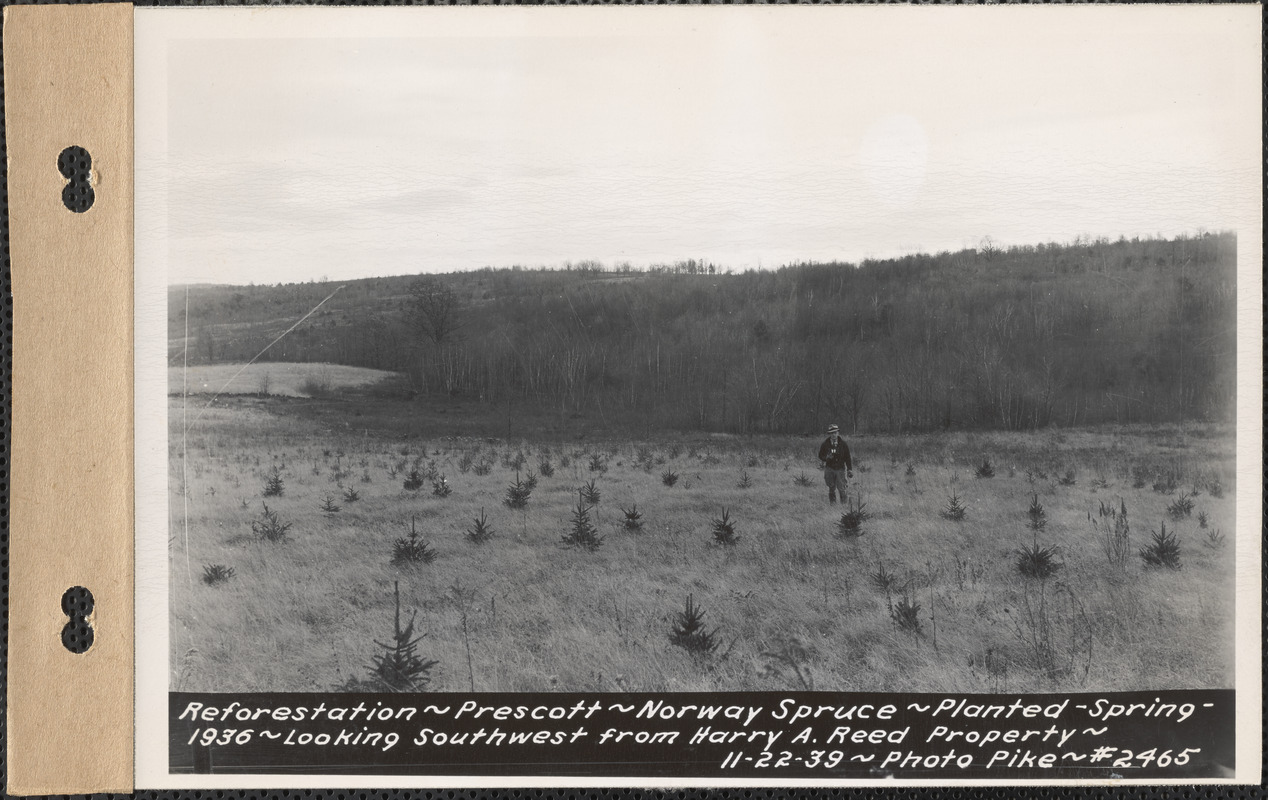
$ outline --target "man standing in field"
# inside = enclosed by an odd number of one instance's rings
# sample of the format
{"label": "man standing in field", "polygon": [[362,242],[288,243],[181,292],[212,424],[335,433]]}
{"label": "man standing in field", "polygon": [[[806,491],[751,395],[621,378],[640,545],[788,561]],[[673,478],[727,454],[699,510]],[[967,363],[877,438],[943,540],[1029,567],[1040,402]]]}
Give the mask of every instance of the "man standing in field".
{"label": "man standing in field", "polygon": [[844,440],[840,437],[838,424],[831,424],[828,429],[829,437],[819,446],[818,457],[823,464],[825,482],[828,487],[829,502],[834,505],[837,501],[837,491],[840,490],[841,500],[845,500],[846,494],[847,478],[852,476],[852,463],[849,449]]}

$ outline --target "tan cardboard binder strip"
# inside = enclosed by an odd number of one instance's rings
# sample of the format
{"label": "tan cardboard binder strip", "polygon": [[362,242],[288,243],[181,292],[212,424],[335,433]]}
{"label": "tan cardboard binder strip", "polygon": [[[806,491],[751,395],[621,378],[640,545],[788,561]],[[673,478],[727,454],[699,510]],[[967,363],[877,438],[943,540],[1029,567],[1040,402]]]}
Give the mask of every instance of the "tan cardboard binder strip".
{"label": "tan cardboard binder strip", "polygon": [[[38,794],[131,791],[133,784],[133,138],[133,10],[130,4],[61,6],[9,6],[4,11],[4,66],[11,260],[14,302],[7,771],[10,794]],[[71,144],[85,148],[91,156],[95,202],[86,213],[72,213],[62,204],[58,154]],[[61,645],[63,592],[78,584],[94,595],[94,645],[79,656]]]}

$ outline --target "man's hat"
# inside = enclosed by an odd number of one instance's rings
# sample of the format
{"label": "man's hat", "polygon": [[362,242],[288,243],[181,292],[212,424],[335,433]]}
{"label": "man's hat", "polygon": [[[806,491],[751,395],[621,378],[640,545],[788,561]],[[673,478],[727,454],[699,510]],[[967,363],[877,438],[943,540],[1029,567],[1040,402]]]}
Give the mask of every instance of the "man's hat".
{"label": "man's hat", "polygon": [[837,424],[831,424],[828,428],[828,433],[830,434],[839,432],[839,428]]}

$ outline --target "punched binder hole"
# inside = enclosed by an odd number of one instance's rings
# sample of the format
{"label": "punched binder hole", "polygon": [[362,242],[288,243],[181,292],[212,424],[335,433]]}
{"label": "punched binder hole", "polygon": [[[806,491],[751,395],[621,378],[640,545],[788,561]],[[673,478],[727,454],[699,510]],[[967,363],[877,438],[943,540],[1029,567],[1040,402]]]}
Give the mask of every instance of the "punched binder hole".
{"label": "punched binder hole", "polygon": [[94,633],[89,621],[94,605],[93,597],[90,591],[79,585],[67,590],[63,595],[61,601],[63,612],[69,619],[61,634],[63,644],[71,653],[82,654],[93,645]]}
{"label": "punched binder hole", "polygon": [[88,151],[81,146],[72,146],[65,148],[58,156],[58,170],[68,182],[62,189],[62,201],[66,208],[75,213],[84,213],[94,204],[95,194],[91,184],[91,173],[92,159]]}

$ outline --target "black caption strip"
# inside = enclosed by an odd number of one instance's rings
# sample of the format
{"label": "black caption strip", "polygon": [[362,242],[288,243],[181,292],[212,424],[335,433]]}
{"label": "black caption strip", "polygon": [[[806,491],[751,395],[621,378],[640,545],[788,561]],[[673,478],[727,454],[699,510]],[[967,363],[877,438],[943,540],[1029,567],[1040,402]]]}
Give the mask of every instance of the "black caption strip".
{"label": "black caption strip", "polygon": [[1234,693],[1230,689],[1123,693],[976,695],[843,693],[527,694],[247,694],[171,693],[170,698],[170,771],[229,773],[750,778],[1041,779],[1130,779],[1228,777],[1234,768]]}

